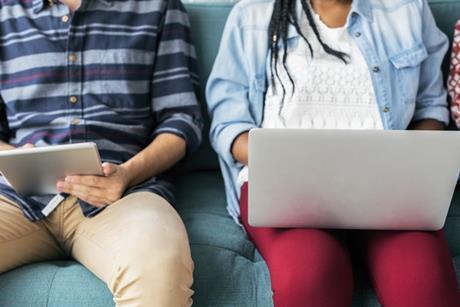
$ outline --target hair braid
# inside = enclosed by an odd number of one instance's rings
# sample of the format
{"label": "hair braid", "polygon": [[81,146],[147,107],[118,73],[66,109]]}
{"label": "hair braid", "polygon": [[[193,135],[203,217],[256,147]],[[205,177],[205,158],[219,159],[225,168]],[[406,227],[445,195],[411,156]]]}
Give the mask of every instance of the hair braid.
{"label": "hair braid", "polygon": [[303,10],[305,13],[309,23],[313,31],[319,42],[325,51],[327,53],[335,56],[340,59],[345,63],[348,63],[348,55],[345,53],[332,49],[330,46],[323,42],[315,22],[309,5],[306,0],[300,0]]}
{"label": "hair braid", "polygon": [[291,76],[288,71],[286,64],[287,60],[287,54],[288,56],[287,50],[288,32],[288,28],[290,17],[290,15],[291,1],[284,1],[283,5],[283,9],[281,21],[281,30],[284,48],[283,49],[283,61],[282,63],[284,68],[293,87],[295,87],[294,82]]}
{"label": "hair braid", "polygon": [[270,70],[271,84],[276,92],[276,87],[275,76],[278,80],[283,90],[283,95],[279,112],[281,114],[286,93],[286,89],[280,77],[278,69],[280,46],[281,45],[283,54],[282,57],[282,64],[284,69],[288,76],[294,92],[295,90],[295,83],[287,68],[287,60],[288,52],[287,48],[289,24],[292,24],[299,35],[307,44],[312,57],[314,57],[313,49],[311,44],[302,32],[297,19],[296,8],[296,1],[300,1],[303,11],[307,18],[308,22],[319,42],[325,52],[338,58],[348,64],[348,54],[333,49],[322,40],[311,11],[310,6],[305,0],[274,0],[273,11],[269,25],[268,34],[269,42],[268,42],[270,54]]}
{"label": "hair braid", "polygon": [[273,11],[269,26],[269,48],[271,56],[270,57],[271,79],[272,86],[275,84],[275,78],[274,67],[277,63],[277,57],[275,57],[275,52],[277,55],[278,51],[279,39],[280,35],[279,30],[281,10],[281,5],[283,0],[275,0],[274,5]]}

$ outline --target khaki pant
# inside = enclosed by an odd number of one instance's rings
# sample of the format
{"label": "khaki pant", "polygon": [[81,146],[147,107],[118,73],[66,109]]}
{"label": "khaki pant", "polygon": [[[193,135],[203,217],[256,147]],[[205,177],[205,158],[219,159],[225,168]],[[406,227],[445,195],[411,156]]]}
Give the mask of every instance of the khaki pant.
{"label": "khaki pant", "polygon": [[117,306],[162,307],[170,307],[191,306],[192,300],[193,264],[185,228],[180,218],[171,205],[158,195],[146,192],[138,192],[130,195],[109,206],[99,214],[92,218],[84,218],[75,197],[69,197],[45,220],[33,224],[26,219],[17,205],[3,198],[0,199],[0,273],[34,262],[63,258],[69,255],[81,263],[106,283],[113,295]]}

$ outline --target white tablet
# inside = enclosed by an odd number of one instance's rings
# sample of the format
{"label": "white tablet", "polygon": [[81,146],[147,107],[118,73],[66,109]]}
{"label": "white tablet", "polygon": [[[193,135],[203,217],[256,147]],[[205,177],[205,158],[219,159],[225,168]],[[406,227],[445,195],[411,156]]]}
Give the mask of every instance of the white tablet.
{"label": "white tablet", "polygon": [[57,181],[64,178],[69,175],[102,175],[103,173],[100,157],[95,143],[79,143],[79,144],[59,145],[22,149],[15,149],[0,152],[0,171],[17,193],[24,196],[50,194],[54,194],[58,193],[56,186]]}

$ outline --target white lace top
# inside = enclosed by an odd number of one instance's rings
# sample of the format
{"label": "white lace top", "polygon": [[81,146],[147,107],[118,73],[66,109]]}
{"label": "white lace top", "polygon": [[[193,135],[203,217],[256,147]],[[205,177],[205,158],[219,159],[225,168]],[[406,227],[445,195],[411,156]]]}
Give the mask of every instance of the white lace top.
{"label": "white lace top", "polygon": [[[336,57],[328,54],[323,50],[305,17],[300,21],[301,28],[312,46],[314,54],[312,59],[307,43],[301,38],[288,48],[287,67],[295,84],[294,92],[290,81],[282,63],[278,63],[278,69],[281,80],[286,89],[286,95],[282,107],[282,86],[275,76],[275,86],[269,82],[265,102],[263,128],[295,128],[318,129],[383,129],[382,121],[379,113],[369,70],[364,58],[347,31],[346,27],[336,28],[330,28],[323,23],[318,14],[313,14],[322,40],[333,48],[349,55],[349,64],[345,63]],[[240,174],[238,182],[242,184],[248,180],[247,168],[244,168]],[[267,80],[271,79],[269,66],[267,72]]]}

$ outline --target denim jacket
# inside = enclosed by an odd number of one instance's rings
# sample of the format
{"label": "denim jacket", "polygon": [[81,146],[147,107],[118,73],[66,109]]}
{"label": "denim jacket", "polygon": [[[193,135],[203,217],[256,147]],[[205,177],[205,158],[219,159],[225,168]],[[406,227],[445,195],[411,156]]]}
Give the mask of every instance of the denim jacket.
{"label": "denim jacket", "polygon": [[[440,67],[448,47],[448,39],[437,27],[429,6],[426,0],[353,0],[352,6],[347,25],[347,29],[363,55],[368,65],[384,129],[406,129],[411,122],[426,119],[434,119],[448,125],[449,116],[442,73]],[[224,178],[229,212],[234,219],[238,222],[239,210],[239,187],[236,182],[243,165],[235,160],[231,153],[232,143],[238,135],[253,128],[261,126],[266,86],[266,71],[268,55],[268,25],[273,11],[273,0],[244,0],[235,5],[228,18],[222,38],[220,48],[207,84],[206,93],[209,111],[212,119],[210,134],[211,144],[218,154]],[[288,30],[288,49],[296,45],[301,38],[292,25]]]}

